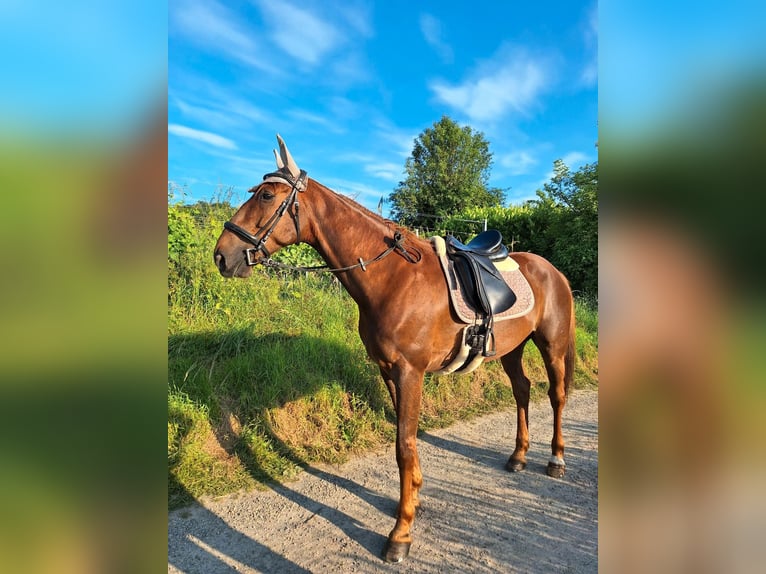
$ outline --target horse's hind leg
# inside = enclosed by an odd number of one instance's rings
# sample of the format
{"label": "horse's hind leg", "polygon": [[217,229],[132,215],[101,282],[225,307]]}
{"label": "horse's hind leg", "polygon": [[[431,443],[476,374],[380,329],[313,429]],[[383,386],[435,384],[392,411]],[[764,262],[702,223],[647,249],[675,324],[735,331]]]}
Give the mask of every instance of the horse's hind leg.
{"label": "horse's hind leg", "polygon": [[538,332],[533,335],[533,339],[543,358],[550,384],[548,393],[554,416],[553,435],[551,445],[552,455],[547,467],[547,475],[558,479],[565,475],[564,442],[562,428],[562,414],[566,401],[568,387],[573,375],[574,361],[574,338],[572,325],[572,331],[566,339],[558,337],[551,342]]}
{"label": "horse's hind leg", "polygon": [[517,423],[515,448],[505,467],[509,471],[515,472],[523,470],[526,466],[526,454],[529,448],[528,419],[528,408],[531,382],[524,373],[521,359],[526,341],[501,358],[502,365],[510,379],[517,408]]}

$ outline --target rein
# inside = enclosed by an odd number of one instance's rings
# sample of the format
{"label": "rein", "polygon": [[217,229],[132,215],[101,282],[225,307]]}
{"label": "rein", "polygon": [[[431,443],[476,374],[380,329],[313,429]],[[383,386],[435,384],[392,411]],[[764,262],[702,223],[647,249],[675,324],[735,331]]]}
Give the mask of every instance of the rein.
{"label": "rein", "polygon": [[331,268],[327,265],[307,267],[289,265],[273,260],[265,244],[285,212],[289,211],[295,223],[298,243],[300,240],[300,228],[298,192],[306,188],[307,171],[301,170],[298,178],[294,179],[282,171],[266,174],[263,179],[276,178],[282,179],[290,183],[292,187],[289,195],[280,205],[265,224],[253,235],[243,228],[229,221],[224,222],[224,228],[238,236],[242,240],[255,246],[245,250],[245,258],[248,266],[254,266],[259,264],[254,257],[259,251],[264,254],[265,260],[259,263],[263,266],[271,268],[305,272],[343,272],[359,268],[363,271],[367,271],[367,266],[379,262],[396,250],[408,262],[415,264],[421,260],[422,254],[418,249],[412,249],[412,253],[404,247],[405,239],[401,232],[395,231],[393,239],[393,244],[374,258],[365,261],[360,257],[357,264],[339,268]]}
{"label": "rein", "polygon": [[409,262],[414,264],[419,262],[422,257],[421,251],[414,249],[414,257],[403,245],[405,240],[403,235],[398,231],[394,233],[394,243],[388,248],[377,256],[372,259],[365,261],[360,257],[358,263],[346,267],[336,268],[331,268],[327,265],[314,266],[310,267],[294,266],[282,263],[269,258],[260,264],[270,268],[306,272],[343,272],[359,268],[366,272],[368,266],[382,260],[396,250]]}

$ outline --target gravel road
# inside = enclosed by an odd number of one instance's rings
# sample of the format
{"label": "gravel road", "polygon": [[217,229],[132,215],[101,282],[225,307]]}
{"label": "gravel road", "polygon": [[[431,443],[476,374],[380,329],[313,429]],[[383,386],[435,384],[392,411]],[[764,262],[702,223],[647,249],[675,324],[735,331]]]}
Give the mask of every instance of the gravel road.
{"label": "gravel road", "polygon": [[265,490],[245,493],[176,510],[169,514],[168,572],[189,574],[250,573],[342,573],[411,572],[426,573],[477,572],[596,572],[598,563],[598,391],[576,390],[571,393],[564,414],[567,473],[560,481],[546,476],[552,430],[552,411],[547,400],[530,405],[530,447],[527,470],[512,474],[503,469],[515,441],[515,410],[495,413],[445,429],[420,433],[418,443],[424,482],[420,497],[422,504],[412,532],[414,539],[409,558],[399,565],[386,565],[379,556],[391,527],[398,498],[398,478],[393,445],[338,466],[313,466],[296,481]]}

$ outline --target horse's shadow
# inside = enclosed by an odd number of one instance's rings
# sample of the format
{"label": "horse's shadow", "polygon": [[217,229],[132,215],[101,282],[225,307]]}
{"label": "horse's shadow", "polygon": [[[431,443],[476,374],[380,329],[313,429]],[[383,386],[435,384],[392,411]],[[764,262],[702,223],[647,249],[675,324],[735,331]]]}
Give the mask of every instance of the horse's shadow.
{"label": "horse's shadow", "polygon": [[[232,383],[228,373],[212,368],[215,363],[242,353],[252,353],[250,365],[273,356],[276,348],[283,357],[292,357],[309,349],[324,361],[340,365],[350,376],[346,377],[352,387],[347,389],[373,410],[384,410],[391,421],[394,416],[386,392],[381,383],[371,384],[368,368],[351,350],[337,343],[301,335],[270,334],[258,337],[240,329],[224,335],[214,333],[173,336],[169,338],[169,356],[175,360],[176,379],[189,363],[210,379],[199,389],[190,387],[183,390],[195,401],[206,405],[214,419],[215,435],[221,448],[231,455],[235,455],[255,480],[265,484],[279,495],[330,522],[373,555],[378,555],[387,540],[383,535],[360,526],[347,514],[270,479],[270,471],[243,441],[231,439],[239,433],[231,424],[233,413],[243,429],[256,420],[266,433],[275,451],[305,472],[355,496],[379,511],[394,516],[397,502],[352,481],[312,466],[263,422],[267,411],[297,398],[294,385],[284,386],[269,384],[269,393],[259,394],[260,383],[254,374],[250,392],[254,406],[245,411],[232,412],[232,405],[241,404],[235,396],[238,386]],[[192,515],[205,514],[215,528],[199,528],[194,520],[188,521],[188,533],[169,539],[169,561],[189,552],[201,572],[223,572],[236,571],[218,556],[236,548],[236,554],[230,558],[256,568],[266,563],[280,572],[303,572],[307,571],[272,551],[267,547],[229,526],[225,521],[202,506],[171,471],[169,475],[169,494],[175,505],[179,502],[191,506],[186,510]],[[311,376],[302,385],[299,396],[311,396],[326,384],[321,376]],[[221,532],[226,532],[226,538],[237,540],[236,544],[226,543],[226,548],[215,548]]]}
{"label": "horse's shadow", "polygon": [[[511,477],[515,474],[504,469],[511,451],[509,447],[507,454],[499,450],[461,442],[428,432],[418,433],[418,440],[443,450],[457,454],[485,467],[490,471],[501,471]],[[546,475],[548,459],[546,452],[538,449],[529,452],[525,474]]]}
{"label": "horse's shadow", "polygon": [[[175,511],[181,519],[169,521],[168,538],[168,562],[182,572],[196,572],[208,574],[233,574],[240,571],[239,563],[252,567],[268,564],[275,572],[284,572],[290,574],[309,574],[310,570],[303,568],[257,541],[230,526],[225,520],[195,501],[183,508]],[[183,486],[171,475],[170,488],[176,491],[185,491],[189,498],[194,499]]]}

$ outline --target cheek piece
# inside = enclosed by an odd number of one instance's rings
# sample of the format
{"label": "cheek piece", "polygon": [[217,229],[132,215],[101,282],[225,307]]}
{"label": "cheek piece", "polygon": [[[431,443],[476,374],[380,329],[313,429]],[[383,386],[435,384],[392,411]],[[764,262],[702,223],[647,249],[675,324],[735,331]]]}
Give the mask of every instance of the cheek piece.
{"label": "cheek piece", "polygon": [[300,241],[300,230],[299,203],[297,199],[298,192],[306,188],[307,172],[302,169],[298,178],[294,179],[282,171],[264,175],[264,180],[271,178],[278,178],[284,180],[292,186],[290,193],[280,205],[265,224],[253,235],[246,230],[230,221],[224,222],[224,228],[238,236],[242,240],[255,246],[245,250],[245,256],[248,267],[259,264],[256,259],[259,252],[263,254],[266,259],[270,259],[270,253],[265,245],[276,226],[286,211],[290,210],[296,229],[298,241]]}

